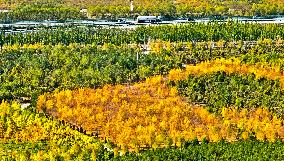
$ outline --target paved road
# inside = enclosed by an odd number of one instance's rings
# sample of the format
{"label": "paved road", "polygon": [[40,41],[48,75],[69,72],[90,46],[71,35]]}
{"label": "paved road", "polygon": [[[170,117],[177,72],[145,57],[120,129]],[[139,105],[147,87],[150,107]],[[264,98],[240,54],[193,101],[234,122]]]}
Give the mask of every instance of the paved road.
{"label": "paved road", "polygon": [[[101,20],[102,21],[96,21],[80,20],[67,22],[63,23],[54,21],[43,21],[39,22],[35,21],[23,21],[7,24],[0,24],[0,28],[3,28],[8,29],[8,32],[31,32],[36,31],[33,29],[42,26],[48,27],[69,26],[100,26],[110,28],[117,28],[134,29],[139,26],[145,25],[148,26],[162,25],[171,24],[176,24],[197,23],[207,23],[211,21],[210,19],[206,18],[202,19],[197,19],[194,21],[179,20],[169,21],[165,21],[158,23],[154,24],[148,23],[138,23],[134,21],[127,21],[126,23],[114,22],[105,21]],[[240,18],[232,18],[229,20],[238,21],[244,23],[251,23],[270,24],[284,24],[284,17],[282,17],[271,19],[252,19],[244,18],[238,17]],[[228,22],[228,18],[227,20],[219,21],[220,22]],[[29,28],[33,28],[31,30],[27,29]]]}

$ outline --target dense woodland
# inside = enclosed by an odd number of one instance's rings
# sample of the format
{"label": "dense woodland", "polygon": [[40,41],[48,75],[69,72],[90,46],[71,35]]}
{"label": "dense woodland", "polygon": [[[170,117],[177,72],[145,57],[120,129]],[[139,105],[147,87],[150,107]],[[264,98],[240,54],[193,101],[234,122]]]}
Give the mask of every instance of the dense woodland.
{"label": "dense woodland", "polygon": [[[156,0],[133,0],[134,10],[132,13],[130,10],[130,1],[116,0],[99,1],[87,0],[82,1],[74,0],[51,0],[47,1],[39,0],[17,0],[13,1],[7,0],[1,0],[0,5],[2,9],[9,9],[14,12],[8,13],[1,13],[1,20],[42,20],[49,19],[53,20],[74,19],[91,18],[106,18],[129,17],[134,17],[138,15],[160,15],[171,18],[184,16],[205,17],[214,15],[237,16],[257,16],[276,15],[284,13],[284,2],[281,0],[227,0],[223,1],[213,0]],[[88,15],[85,15],[80,12],[80,9],[88,9]]]}
{"label": "dense woodland", "polygon": [[0,35],[0,144],[0,160],[122,160],[262,160],[282,160],[284,152],[283,146],[284,136],[284,42],[284,30],[282,24],[265,24],[229,22],[223,23],[212,22],[208,23],[195,23],[184,25],[172,25],[140,27],[133,30],[115,28],[77,27],[39,28],[34,32],[26,33],[14,33],[2,31]]}

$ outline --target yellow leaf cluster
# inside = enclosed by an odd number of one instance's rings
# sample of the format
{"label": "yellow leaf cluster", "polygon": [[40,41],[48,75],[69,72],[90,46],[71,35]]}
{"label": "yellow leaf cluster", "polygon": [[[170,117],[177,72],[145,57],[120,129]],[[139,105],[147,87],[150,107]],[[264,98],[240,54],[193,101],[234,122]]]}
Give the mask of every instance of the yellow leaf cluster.
{"label": "yellow leaf cluster", "polygon": [[[72,91],[69,90],[42,95],[37,109],[46,109],[47,113],[80,126],[89,131],[98,131],[101,137],[111,141],[122,148],[135,149],[143,147],[150,147],[154,148],[168,146],[181,146],[183,140],[191,141],[196,138],[200,141],[205,138],[212,142],[217,142],[221,140],[233,141],[250,139],[248,137],[254,137],[260,141],[267,140],[273,142],[278,139],[284,139],[284,133],[283,120],[275,116],[265,109],[259,108],[252,110],[243,109],[239,110],[232,108],[223,108],[220,115],[212,114],[203,107],[188,104],[178,94],[176,87],[168,87],[166,82],[162,76],[156,76],[130,86],[114,85],[116,86],[107,85],[99,89],[79,89]],[[49,107],[49,103],[54,105]]]}
{"label": "yellow leaf cluster", "polygon": [[42,43],[36,43],[34,44],[23,44],[22,46],[18,44],[9,45],[5,45],[3,46],[3,50],[9,51],[16,50],[21,49],[19,48],[24,49],[40,49],[44,48],[45,45]]}
{"label": "yellow leaf cluster", "polygon": [[201,62],[195,66],[191,65],[186,66],[185,70],[178,69],[174,69],[170,71],[168,76],[169,80],[174,81],[184,80],[188,78],[189,75],[197,75],[197,76],[215,73],[218,72],[224,72],[228,74],[237,73],[243,75],[254,74],[256,78],[257,79],[262,78],[266,78],[272,80],[280,80],[282,86],[283,84],[284,86],[284,76],[282,72],[278,66],[271,66],[266,63],[260,63],[252,65],[244,64],[242,64],[240,60],[236,58],[228,59],[227,59],[221,58],[223,59],[218,59],[210,61]]}
{"label": "yellow leaf cluster", "polygon": [[70,128],[72,127],[62,125],[59,121],[49,119],[41,115],[43,114],[29,113],[25,114],[18,103],[14,102],[11,104],[5,101],[0,104],[0,132],[1,130],[0,138],[0,142],[14,141],[21,142],[36,142],[44,140],[53,142],[58,143],[74,139],[83,143],[88,144],[95,141],[95,139]]}

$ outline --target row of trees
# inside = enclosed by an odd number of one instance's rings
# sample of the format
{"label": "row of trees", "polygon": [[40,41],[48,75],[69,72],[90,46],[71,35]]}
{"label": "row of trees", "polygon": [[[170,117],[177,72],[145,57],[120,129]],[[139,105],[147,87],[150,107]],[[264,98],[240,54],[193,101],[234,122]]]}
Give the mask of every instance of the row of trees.
{"label": "row of trees", "polygon": [[124,156],[118,159],[130,161],[147,160],[153,160],[158,159],[166,161],[192,160],[212,160],[210,161],[217,160],[255,160],[259,159],[270,160],[270,159],[275,160],[281,160],[283,156],[283,142],[279,142],[271,144],[267,142],[249,141],[242,141],[231,143],[223,142],[208,144],[205,139],[201,144],[197,141],[188,142],[184,142],[182,148],[168,148],[153,150],[151,149],[147,150],[140,155],[132,154]]}
{"label": "row of trees", "polygon": [[[171,0],[159,0],[155,1],[149,0],[133,0],[134,10],[130,12],[130,2],[128,1],[117,0],[105,1],[89,1],[91,0],[77,1],[63,0],[59,1],[51,0],[50,1],[34,0],[30,1],[22,0],[12,2],[8,1],[0,2],[3,8],[7,8],[12,10],[10,14],[3,14],[2,12],[0,19],[4,20],[8,19],[11,20],[43,20],[48,19],[59,20],[85,18],[79,11],[81,9],[88,9],[88,17],[99,18],[107,18],[130,17],[137,15],[160,15],[168,17],[191,16],[196,17],[216,15],[237,16],[260,16],[271,15],[284,14],[284,5],[283,1],[279,0],[270,1],[266,0],[254,1],[253,2],[244,0],[238,1],[234,1],[228,0],[224,1],[210,0],[199,1],[193,0],[179,0],[175,1]],[[26,12],[22,12],[24,8]]]}
{"label": "row of trees", "polygon": [[22,48],[16,47],[8,49],[4,49],[1,53],[2,55],[0,59],[0,81],[1,85],[0,92],[0,99],[9,99],[26,96],[31,97],[41,93],[58,89],[70,89],[82,87],[89,87],[93,88],[102,85],[112,83],[111,84],[132,82],[140,80],[155,74],[162,74],[173,68],[178,68],[182,66],[180,58],[176,56],[172,57],[166,53],[158,55],[152,54],[143,54],[139,47],[119,46],[114,46],[105,44],[103,47],[94,45],[86,45],[72,44],[68,46],[58,45],[54,46],[50,45],[39,48]]}
{"label": "row of trees", "polygon": [[17,21],[22,20],[58,20],[77,19],[83,19],[87,16],[80,12],[80,9],[77,8],[67,7],[56,6],[52,7],[26,5],[24,6],[20,6],[13,10],[14,11],[5,12],[1,12],[0,15],[0,21],[5,22]]}
{"label": "row of trees", "polygon": [[235,16],[262,16],[271,15],[284,14],[284,5],[282,2],[278,4],[273,4],[269,3],[263,4],[264,3],[258,4],[245,3],[241,4],[236,3],[226,4],[211,4],[207,2],[195,2],[190,1],[182,3],[175,4],[170,1],[166,1],[161,2],[157,1],[158,2],[151,2],[151,4],[147,4],[147,2],[138,4],[134,3],[135,7],[133,12],[131,14],[130,9],[129,4],[125,6],[110,6],[100,5],[90,6],[88,9],[89,14],[97,18],[108,17],[106,16],[116,15],[129,17],[132,14],[137,15],[159,15],[171,17],[187,16],[200,17],[205,17],[214,15]]}
{"label": "row of trees", "polygon": [[[197,43],[187,42],[188,48],[184,48],[173,43],[169,43],[169,47],[157,47],[148,54],[144,53],[139,46],[132,46],[126,45],[116,46],[108,44],[101,45],[89,45],[71,44],[67,46],[62,44],[54,45],[45,45],[39,44],[19,46],[18,45],[8,46],[4,46],[1,52],[0,65],[0,83],[2,84],[0,90],[0,99],[9,99],[27,96],[32,96],[57,89],[70,89],[82,87],[95,87],[110,83],[114,84],[121,83],[130,83],[136,81],[142,80],[152,75],[159,74],[167,74],[170,69],[177,68],[181,68],[185,64],[193,64],[217,58],[224,58],[239,57],[244,63],[271,62],[271,65],[277,65],[282,69],[284,68],[283,59],[284,46],[277,46],[273,45],[269,47],[260,45],[252,46],[243,46],[241,42],[239,46],[227,46],[214,48],[210,48],[202,43]],[[255,58],[254,55],[260,55]]]}
{"label": "row of trees", "polygon": [[251,23],[242,23],[234,22],[222,23],[212,22],[207,24],[201,23],[193,23],[185,25],[171,25],[161,26],[139,27],[134,30],[111,28],[77,27],[61,27],[54,29],[41,28],[34,32],[22,33],[7,33],[2,30],[0,37],[0,45],[27,44],[41,43],[48,44],[53,44],[62,43],[67,45],[71,43],[92,44],[100,44],[109,43],[117,45],[124,44],[137,43],[141,44],[150,41],[159,39],[164,41],[177,42],[184,42],[217,41],[221,40],[228,41],[236,41],[240,40],[247,41],[256,41],[261,39],[268,38],[273,40],[282,39],[284,38],[284,26],[279,24],[266,24],[266,25]]}

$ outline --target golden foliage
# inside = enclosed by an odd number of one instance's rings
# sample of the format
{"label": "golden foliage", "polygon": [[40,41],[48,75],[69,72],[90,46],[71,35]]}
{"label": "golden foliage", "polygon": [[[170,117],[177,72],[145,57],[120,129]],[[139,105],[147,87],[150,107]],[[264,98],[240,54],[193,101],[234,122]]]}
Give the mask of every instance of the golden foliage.
{"label": "golden foliage", "polygon": [[284,76],[279,66],[272,66],[262,62],[263,63],[258,63],[253,65],[243,64],[242,64],[240,60],[236,58],[229,59],[225,59],[221,58],[223,59],[218,59],[210,61],[203,62],[196,65],[197,66],[190,65],[186,66],[185,70],[178,69],[174,69],[170,71],[168,76],[169,80],[174,81],[184,80],[188,78],[189,75],[197,75],[197,76],[215,73],[218,72],[224,72],[228,74],[237,73],[243,75],[254,74],[256,78],[257,79],[262,78],[266,78],[272,80],[280,80],[282,86],[283,84],[284,86]]}
{"label": "golden foliage", "polygon": [[137,83],[131,86],[114,85],[116,86],[107,85],[99,89],[80,89],[72,91],[68,90],[42,95],[36,109],[43,110],[56,117],[80,126],[89,131],[98,131],[101,137],[111,141],[122,148],[135,149],[142,147],[150,147],[155,148],[167,146],[181,146],[183,140],[191,141],[196,138],[200,141],[205,138],[212,142],[217,142],[223,139],[229,141],[245,140],[252,136],[261,141],[266,140],[273,142],[278,139],[284,139],[283,124],[283,120],[269,113],[268,110],[260,108],[251,110],[243,109],[239,111],[233,108],[223,108],[220,115],[216,115],[211,113],[202,107],[187,104],[179,95],[176,87],[168,87],[166,82],[162,76],[155,76],[146,80],[145,82]]}
{"label": "golden foliage", "polygon": [[58,121],[49,119],[41,115],[43,114],[28,113],[21,109],[19,104],[15,102],[11,104],[5,101],[0,104],[0,132],[1,130],[0,139],[1,142],[11,141],[24,142],[36,142],[44,140],[57,143],[67,141],[65,140],[74,139],[84,142],[84,143],[88,144],[95,141],[95,139],[91,137],[84,135],[68,126],[64,126]]}

